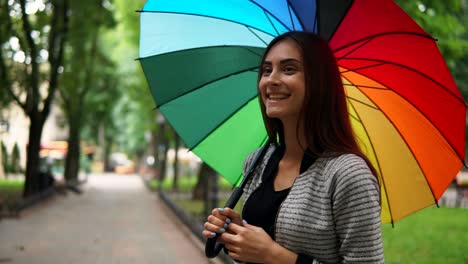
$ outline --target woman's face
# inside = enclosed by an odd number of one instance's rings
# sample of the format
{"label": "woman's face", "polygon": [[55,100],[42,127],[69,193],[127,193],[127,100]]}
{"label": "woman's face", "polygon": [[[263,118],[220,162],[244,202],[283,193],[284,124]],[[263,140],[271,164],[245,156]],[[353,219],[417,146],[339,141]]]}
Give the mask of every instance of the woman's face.
{"label": "woman's face", "polygon": [[271,48],[262,64],[262,75],[259,84],[259,90],[261,97],[266,109],[267,116],[271,118],[278,118],[284,122],[289,120],[295,122],[297,122],[304,100],[305,92],[305,82],[302,57],[299,46],[293,40],[284,40],[277,43]]}

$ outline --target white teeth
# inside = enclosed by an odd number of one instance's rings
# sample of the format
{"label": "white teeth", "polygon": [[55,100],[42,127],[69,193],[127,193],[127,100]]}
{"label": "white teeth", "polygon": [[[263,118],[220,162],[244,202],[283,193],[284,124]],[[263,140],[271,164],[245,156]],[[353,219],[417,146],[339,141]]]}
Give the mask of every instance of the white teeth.
{"label": "white teeth", "polygon": [[269,99],[278,100],[285,99],[290,96],[286,94],[269,94],[268,97]]}

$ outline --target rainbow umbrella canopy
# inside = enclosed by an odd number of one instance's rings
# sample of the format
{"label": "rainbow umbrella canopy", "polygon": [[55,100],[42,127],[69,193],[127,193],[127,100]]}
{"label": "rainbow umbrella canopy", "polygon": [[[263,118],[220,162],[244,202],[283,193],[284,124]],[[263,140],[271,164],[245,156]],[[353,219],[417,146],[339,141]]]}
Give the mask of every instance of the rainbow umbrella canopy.
{"label": "rainbow umbrella canopy", "polygon": [[337,58],[345,87],[352,124],[363,150],[378,171],[382,196],[382,219],[384,223],[396,221],[413,212],[436,203],[463,165],[465,150],[465,119],[466,105],[433,39],[391,0],[322,1],[276,0],[180,0],[174,1],[148,0],[141,11],[140,61],[158,108],[191,150],[233,184],[240,182],[243,161],[248,153],[264,144],[267,138],[260,111],[256,88],[257,68],[266,45],[276,36],[286,31],[299,30],[316,32],[328,40]]}

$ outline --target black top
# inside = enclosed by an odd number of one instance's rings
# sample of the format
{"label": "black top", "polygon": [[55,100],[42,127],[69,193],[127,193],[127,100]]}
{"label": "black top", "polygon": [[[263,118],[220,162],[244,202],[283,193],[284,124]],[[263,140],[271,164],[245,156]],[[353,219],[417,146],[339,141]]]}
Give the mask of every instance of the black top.
{"label": "black top", "polygon": [[[262,227],[270,236],[274,241],[274,226],[279,208],[281,204],[289,193],[290,188],[277,191],[274,190],[274,180],[278,170],[279,163],[284,154],[285,149],[284,146],[278,146],[272,154],[268,161],[262,177],[262,183],[250,196],[244,206],[242,214],[243,218],[251,225]],[[305,172],[313,163],[317,158],[307,150],[306,151],[301,162],[300,174],[301,173]],[[311,259],[304,255],[299,254],[298,261],[295,263],[311,263]]]}

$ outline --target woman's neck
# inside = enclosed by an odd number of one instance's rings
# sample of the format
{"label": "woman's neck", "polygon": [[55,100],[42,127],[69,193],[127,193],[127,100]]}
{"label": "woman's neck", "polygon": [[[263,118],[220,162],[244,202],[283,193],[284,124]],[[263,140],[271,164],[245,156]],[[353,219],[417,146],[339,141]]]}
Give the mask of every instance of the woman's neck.
{"label": "woman's neck", "polygon": [[300,125],[299,130],[302,133],[297,133],[297,124],[294,120],[293,122],[286,122],[288,123],[283,122],[284,140],[285,148],[285,152],[282,160],[296,160],[301,161],[305,150],[307,145],[306,144],[305,136],[302,131],[304,131]]}

